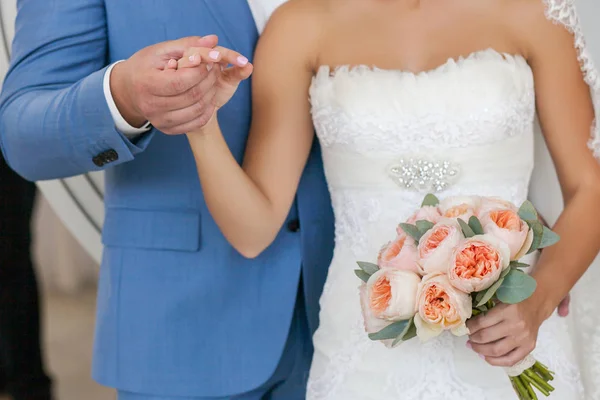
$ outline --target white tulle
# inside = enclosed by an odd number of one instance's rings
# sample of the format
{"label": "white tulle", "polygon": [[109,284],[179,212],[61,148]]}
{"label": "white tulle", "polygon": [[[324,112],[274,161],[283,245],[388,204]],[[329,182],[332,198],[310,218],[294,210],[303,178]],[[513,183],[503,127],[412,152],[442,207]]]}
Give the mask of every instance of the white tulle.
{"label": "white tulle", "polygon": [[[464,346],[465,339],[446,335],[425,344],[409,342],[391,350],[369,340],[365,335],[358,300],[357,279],[352,272],[356,260],[373,261],[380,246],[393,237],[397,223],[408,218],[424,195],[413,186],[401,187],[390,178],[388,166],[415,159],[461,164],[460,173],[441,195],[472,194],[498,196],[519,203],[530,195],[528,190],[534,163],[535,102],[532,71],[523,58],[499,53],[490,49],[476,52],[465,58],[449,60],[438,68],[418,74],[359,66],[355,67],[321,68],[313,80],[311,95],[313,117],[320,142],[336,218],[336,249],[321,303],[321,325],[315,336],[315,354],[307,395],[308,400],[367,399],[388,400],[478,399],[497,400],[515,398],[514,392],[502,369],[490,367]],[[557,373],[552,400],[600,399],[600,315],[598,311],[600,274],[597,268],[590,270],[574,291],[571,319],[562,319],[554,315],[542,325],[534,356]],[[546,0],[547,17],[572,32],[585,79],[590,88],[597,111],[600,103],[600,79],[585,43],[573,1]],[[543,209],[556,195],[549,186],[534,183],[532,195]],[[590,148],[600,156],[600,132],[595,124],[591,131]],[[556,176],[550,165],[541,173]]]}

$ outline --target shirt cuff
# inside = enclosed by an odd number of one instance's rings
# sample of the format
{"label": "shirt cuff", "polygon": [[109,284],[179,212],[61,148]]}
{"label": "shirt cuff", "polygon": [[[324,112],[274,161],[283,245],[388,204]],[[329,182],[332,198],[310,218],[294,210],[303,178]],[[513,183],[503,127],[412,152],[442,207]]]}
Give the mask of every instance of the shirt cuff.
{"label": "shirt cuff", "polygon": [[130,125],[123,117],[120,113],[113,98],[110,87],[110,78],[113,67],[123,61],[117,61],[108,67],[105,73],[103,81],[103,89],[105,98],[112,117],[114,121],[116,129],[130,140],[136,139],[142,134],[150,130],[151,126],[150,122],[146,122],[142,127],[136,128]]}

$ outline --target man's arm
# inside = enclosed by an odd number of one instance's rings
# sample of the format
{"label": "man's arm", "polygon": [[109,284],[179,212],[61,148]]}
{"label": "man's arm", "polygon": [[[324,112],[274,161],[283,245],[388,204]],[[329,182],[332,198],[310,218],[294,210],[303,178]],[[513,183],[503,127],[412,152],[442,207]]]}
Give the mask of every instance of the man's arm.
{"label": "man's arm", "polygon": [[147,141],[142,139],[137,146],[116,130],[115,125],[104,96],[103,82],[107,57],[107,43],[105,9],[102,0],[73,1],[69,0],[20,0],[19,5],[11,66],[5,80],[0,101],[0,141],[5,157],[12,168],[29,180],[40,180],[70,176],[90,171],[97,170],[133,159],[134,155],[142,150]]}
{"label": "man's arm", "polygon": [[7,162],[21,175],[30,180],[54,179],[99,170],[131,160],[147,146],[151,133],[139,138],[134,143],[123,134],[133,133],[117,129],[104,92],[107,82],[117,110],[131,126],[148,121],[156,128],[168,134],[181,134],[204,125],[212,111],[204,99],[212,90],[212,83],[206,79],[208,72],[205,68],[192,68],[179,71],[164,71],[170,59],[179,59],[188,47],[198,47],[202,51],[194,60],[198,65],[218,42],[217,36],[191,37],[157,44],[140,50],[127,60],[115,66],[110,75],[110,80],[105,80],[108,48],[104,0],[20,0],[16,24],[16,35],[13,45],[13,57],[0,98],[0,144]]}

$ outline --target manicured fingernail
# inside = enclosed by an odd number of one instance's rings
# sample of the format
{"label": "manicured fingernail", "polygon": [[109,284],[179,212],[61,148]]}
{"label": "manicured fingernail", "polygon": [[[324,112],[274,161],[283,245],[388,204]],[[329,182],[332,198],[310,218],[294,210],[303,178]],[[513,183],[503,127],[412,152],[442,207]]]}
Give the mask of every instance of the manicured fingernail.
{"label": "manicured fingernail", "polygon": [[189,57],[189,61],[192,63],[198,63],[200,60],[200,55],[198,54],[194,54]]}
{"label": "manicured fingernail", "polygon": [[486,358],[484,355],[480,354],[478,354],[481,359],[485,360]]}
{"label": "manicured fingernail", "polygon": [[471,345],[470,341],[468,341],[466,342],[466,346],[468,349],[472,349],[472,345]]}
{"label": "manicured fingernail", "polygon": [[214,60],[218,60],[218,59],[220,55],[221,54],[217,51],[212,51],[209,53],[209,57]]}
{"label": "manicured fingernail", "polygon": [[244,66],[248,63],[248,59],[246,57],[240,56],[237,59],[237,61],[240,66]]}

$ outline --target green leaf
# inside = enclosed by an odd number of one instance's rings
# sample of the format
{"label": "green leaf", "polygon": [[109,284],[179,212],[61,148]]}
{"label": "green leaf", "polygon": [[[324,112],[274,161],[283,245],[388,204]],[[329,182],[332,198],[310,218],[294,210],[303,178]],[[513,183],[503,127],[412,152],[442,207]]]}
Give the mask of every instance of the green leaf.
{"label": "green leaf", "polygon": [[431,194],[427,194],[424,199],[422,203],[421,207],[428,206],[436,206],[438,205],[440,201],[439,200],[435,195]]}
{"label": "green leaf", "polygon": [[[503,284],[504,278],[505,277],[502,277],[490,287],[483,292],[485,293],[483,296],[479,302],[478,301],[477,307],[480,307],[486,304],[496,293],[499,287]],[[508,272],[509,271],[511,270],[507,268]]]}
{"label": "green leaf", "polygon": [[387,326],[378,332],[376,333],[372,333],[368,335],[370,339],[375,341],[395,339],[404,332],[406,328],[410,321],[411,320],[404,320],[395,322]]}
{"label": "green leaf", "polygon": [[367,262],[362,262],[361,261],[357,262],[357,264],[361,269],[363,271],[369,275],[369,276],[379,271],[379,267],[375,264]]}
{"label": "green leaf", "polygon": [[416,226],[417,228],[420,232],[423,235],[432,228],[433,228],[434,224],[432,222],[424,220],[418,220],[420,221],[416,221]]}
{"label": "green leaf", "polygon": [[541,241],[538,248],[543,248],[548,247],[555,244],[560,240],[560,236],[545,226],[543,226],[543,232]]}
{"label": "green leaf", "polygon": [[354,271],[357,277],[361,279],[363,282],[367,283],[371,275],[368,274],[362,270],[358,269]]}
{"label": "green leaf", "polygon": [[523,272],[517,269],[511,269],[508,275],[505,277],[503,282],[496,292],[497,298],[502,302],[508,304],[514,304],[519,303],[530,297],[534,292],[537,286],[535,279]]}
{"label": "green leaf", "polygon": [[521,206],[518,212],[518,215],[524,220],[533,220],[537,221],[538,219],[538,215],[536,210],[532,203],[530,201],[526,200]]}
{"label": "green leaf", "polygon": [[483,228],[479,219],[475,216],[471,216],[468,222],[469,227],[470,227],[475,234],[476,235],[483,235],[484,233]]}
{"label": "green leaf", "polygon": [[[530,266],[529,264],[519,262],[515,261],[511,261],[509,265],[510,268],[518,268],[518,269],[522,268],[526,268]],[[504,277],[509,271],[508,269],[504,271],[503,272]]]}
{"label": "green leaf", "polygon": [[404,330],[392,343],[392,348],[396,347],[399,344],[404,341],[406,341],[416,337],[417,333],[416,325],[414,323],[414,318],[411,318],[406,326]]}
{"label": "green leaf", "polygon": [[408,326],[402,338],[403,341],[409,340],[417,336],[417,330],[416,326],[414,322],[414,318],[411,318]]}
{"label": "green leaf", "polygon": [[475,300],[474,302],[475,304],[479,304],[485,295],[486,291],[479,291],[481,292],[477,292],[477,293],[474,300]]}
{"label": "green leaf", "polygon": [[469,238],[475,236],[475,234],[474,232],[468,224],[463,220],[459,218],[458,217],[458,222],[462,230],[465,237],[465,238]]}
{"label": "green leaf", "polygon": [[530,227],[533,231],[533,235],[534,235],[532,243],[530,248],[527,253],[527,255],[537,250],[540,246],[542,240],[544,229],[543,225],[539,221],[535,220],[528,220],[527,222]]}
{"label": "green leaf", "polygon": [[411,224],[405,223],[401,223],[400,226],[406,234],[412,237],[418,243],[422,235],[417,226]]}

